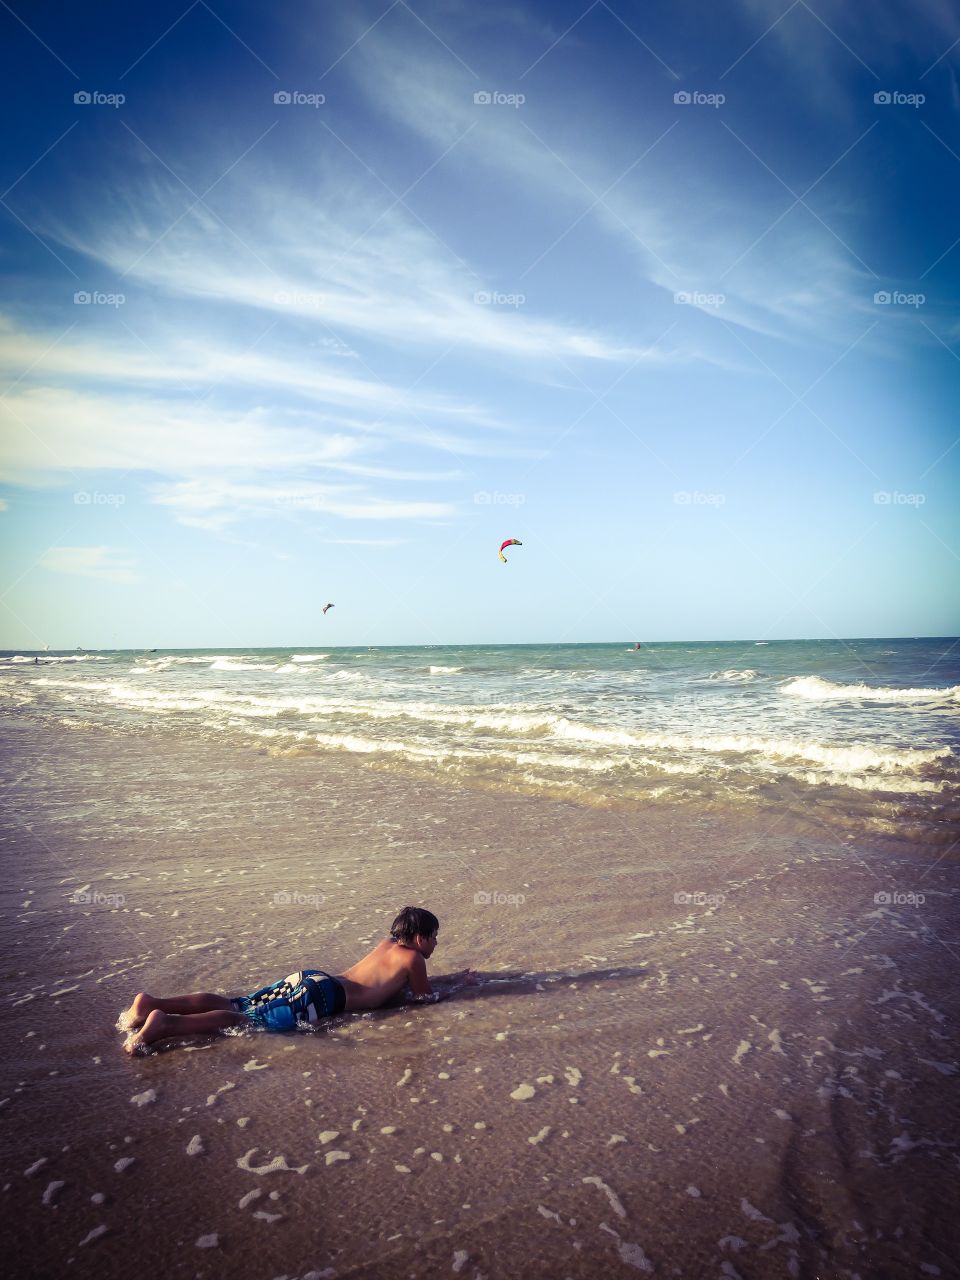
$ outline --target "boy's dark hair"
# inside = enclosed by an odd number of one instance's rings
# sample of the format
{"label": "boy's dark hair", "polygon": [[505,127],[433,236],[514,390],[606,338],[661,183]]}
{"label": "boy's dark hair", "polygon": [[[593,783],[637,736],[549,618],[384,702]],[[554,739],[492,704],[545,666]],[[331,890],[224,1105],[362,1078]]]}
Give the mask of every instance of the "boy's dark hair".
{"label": "boy's dark hair", "polygon": [[390,932],[392,938],[402,944],[410,946],[418,935],[428,939],[439,927],[439,921],[434,914],[423,908],[409,906],[402,909],[393,922]]}

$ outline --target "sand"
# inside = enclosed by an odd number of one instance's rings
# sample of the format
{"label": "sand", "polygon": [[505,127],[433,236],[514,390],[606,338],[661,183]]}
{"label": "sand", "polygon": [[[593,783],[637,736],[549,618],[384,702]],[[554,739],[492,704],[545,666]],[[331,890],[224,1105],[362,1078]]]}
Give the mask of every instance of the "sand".
{"label": "sand", "polygon": [[[3,1131],[3,1253],[18,1275],[214,1277],[551,1276],[907,1277],[954,1274],[960,1241],[953,1201],[958,1160],[956,859],[842,837],[811,811],[806,822],[675,809],[614,811],[450,787],[327,760],[270,758],[254,751],[6,725],[3,731]],[[479,969],[481,985],[439,1005],[341,1017],[320,1031],[283,1037],[246,1032],[167,1046],[148,1058],[128,1059],[114,1023],[135,992],[247,991],[303,966],[342,970],[382,935],[406,902],[430,906],[442,920],[432,972]]]}

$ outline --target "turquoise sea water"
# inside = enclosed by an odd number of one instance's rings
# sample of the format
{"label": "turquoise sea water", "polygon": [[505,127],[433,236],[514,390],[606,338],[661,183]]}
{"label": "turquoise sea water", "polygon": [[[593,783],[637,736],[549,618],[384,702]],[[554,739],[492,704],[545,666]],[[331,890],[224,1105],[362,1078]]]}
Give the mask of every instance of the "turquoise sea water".
{"label": "turquoise sea water", "polygon": [[814,801],[845,821],[940,845],[957,837],[960,801],[960,639],[877,640],[632,644],[186,650],[149,652],[6,653],[0,657],[0,694],[8,714],[61,725],[65,731],[92,728],[254,744],[275,754],[322,752],[494,788],[502,787],[592,804],[754,804],[802,807]]}

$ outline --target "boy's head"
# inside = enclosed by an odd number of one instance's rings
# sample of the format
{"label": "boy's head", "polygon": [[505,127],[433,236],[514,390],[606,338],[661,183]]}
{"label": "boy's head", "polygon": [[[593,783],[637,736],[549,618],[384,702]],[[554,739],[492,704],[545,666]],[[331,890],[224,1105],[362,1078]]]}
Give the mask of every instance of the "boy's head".
{"label": "boy's head", "polygon": [[402,909],[393,922],[390,933],[392,938],[403,946],[413,947],[418,937],[426,941],[432,939],[439,928],[439,921],[434,914],[423,908],[409,906]]}

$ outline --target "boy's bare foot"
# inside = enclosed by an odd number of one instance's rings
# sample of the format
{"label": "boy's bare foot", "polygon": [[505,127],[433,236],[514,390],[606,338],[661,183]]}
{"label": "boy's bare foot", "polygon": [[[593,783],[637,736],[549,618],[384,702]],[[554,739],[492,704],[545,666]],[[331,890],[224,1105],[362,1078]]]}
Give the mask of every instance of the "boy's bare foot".
{"label": "boy's bare foot", "polygon": [[148,1053],[150,1044],[166,1035],[169,1029],[168,1016],[155,1008],[147,1016],[141,1028],[137,1031],[129,1035],[124,1044],[124,1050],[131,1055],[142,1055]]}
{"label": "boy's bare foot", "polygon": [[116,1025],[118,1030],[125,1031],[131,1031],[139,1029],[143,1024],[149,1014],[156,1006],[155,999],[146,993],[141,992],[136,995],[130,1007],[121,1014]]}

